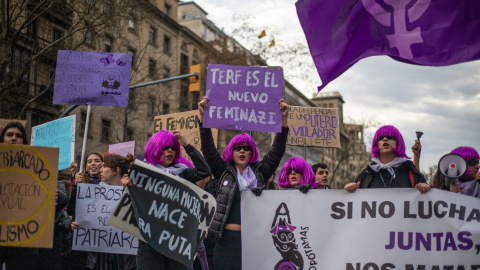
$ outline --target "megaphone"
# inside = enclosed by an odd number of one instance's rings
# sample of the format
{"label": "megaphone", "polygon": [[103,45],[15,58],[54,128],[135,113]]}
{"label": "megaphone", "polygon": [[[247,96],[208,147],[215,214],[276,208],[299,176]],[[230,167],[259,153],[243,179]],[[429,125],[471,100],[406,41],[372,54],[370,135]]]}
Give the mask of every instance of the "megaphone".
{"label": "megaphone", "polygon": [[438,166],[439,171],[445,176],[445,186],[449,188],[451,180],[454,180],[462,176],[466,172],[467,168],[467,164],[465,159],[461,156],[457,154],[452,153],[444,155],[439,161]]}

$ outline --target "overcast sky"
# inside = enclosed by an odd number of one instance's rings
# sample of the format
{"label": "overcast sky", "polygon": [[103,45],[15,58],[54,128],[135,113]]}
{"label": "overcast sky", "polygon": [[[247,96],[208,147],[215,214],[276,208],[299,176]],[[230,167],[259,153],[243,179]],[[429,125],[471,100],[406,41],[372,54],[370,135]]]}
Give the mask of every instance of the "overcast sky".
{"label": "overcast sky", "polygon": [[[391,124],[399,128],[405,140],[408,150],[406,155],[413,156],[410,147],[414,143],[416,130],[423,131],[422,143],[421,170],[426,171],[429,166],[436,165],[441,156],[462,145],[471,146],[480,151],[480,61],[471,62],[447,67],[427,67],[404,64],[393,60],[385,55],[363,59],[338,78],[329,84],[322,92],[339,91],[344,100],[344,115],[347,120],[362,122],[368,119],[384,124]],[[208,14],[208,18],[220,28],[224,28],[226,33],[234,26],[233,15],[251,16],[253,25],[272,27],[281,30],[282,35],[275,38],[284,42],[306,40],[297,16],[294,0],[266,0],[262,1],[252,0],[195,0]],[[289,81],[310,99],[314,90],[321,83],[316,69],[307,70],[313,74],[317,81],[307,83],[296,80]],[[370,149],[371,141],[367,141],[367,145]]]}

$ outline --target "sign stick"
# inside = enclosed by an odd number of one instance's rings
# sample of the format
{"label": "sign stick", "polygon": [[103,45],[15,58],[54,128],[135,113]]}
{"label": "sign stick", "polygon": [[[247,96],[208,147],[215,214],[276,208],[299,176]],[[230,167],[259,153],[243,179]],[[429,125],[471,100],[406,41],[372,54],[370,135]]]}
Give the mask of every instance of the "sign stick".
{"label": "sign stick", "polygon": [[91,105],[88,105],[86,122],[84,132],[83,144],[82,148],[81,161],[80,168],[79,172],[83,172],[84,164],[84,160],[86,148],[86,146],[88,134],[89,123],[91,111]]}
{"label": "sign stick", "polygon": [[307,147],[308,146],[304,145],[304,160],[307,161]]}

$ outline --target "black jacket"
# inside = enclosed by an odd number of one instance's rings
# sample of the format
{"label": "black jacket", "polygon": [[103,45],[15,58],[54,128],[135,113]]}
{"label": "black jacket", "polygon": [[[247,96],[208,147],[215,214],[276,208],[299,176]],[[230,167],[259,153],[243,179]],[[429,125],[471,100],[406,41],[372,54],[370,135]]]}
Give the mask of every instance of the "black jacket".
{"label": "black jacket", "polygon": [[[213,185],[216,192],[217,208],[211,225],[209,231],[217,241],[222,238],[224,227],[226,223],[235,194],[235,192],[239,192],[237,181],[237,170],[233,162],[226,162],[222,159],[215,146],[210,128],[204,128],[200,124],[201,144],[201,149],[206,160],[212,170],[214,180],[210,181],[209,185]],[[274,140],[272,147],[269,152],[265,155],[261,161],[249,165],[254,172],[257,179],[257,187],[264,187],[271,176],[275,171],[279,164],[285,152],[288,133],[288,127],[282,127],[282,133],[277,133]]]}
{"label": "black jacket", "polygon": [[[413,174],[414,181],[413,186],[412,186],[411,181],[411,179],[404,180],[403,183],[405,183],[404,187],[412,187],[419,183],[426,183],[426,180],[424,176],[415,166],[412,161],[408,160],[401,165],[399,166],[403,167],[404,166],[408,168],[409,172],[409,173]],[[355,182],[359,182],[360,180],[360,188],[369,188],[372,181],[375,176],[376,178],[379,173],[374,171],[369,167],[371,166],[367,166],[367,168],[362,170],[355,178]]]}

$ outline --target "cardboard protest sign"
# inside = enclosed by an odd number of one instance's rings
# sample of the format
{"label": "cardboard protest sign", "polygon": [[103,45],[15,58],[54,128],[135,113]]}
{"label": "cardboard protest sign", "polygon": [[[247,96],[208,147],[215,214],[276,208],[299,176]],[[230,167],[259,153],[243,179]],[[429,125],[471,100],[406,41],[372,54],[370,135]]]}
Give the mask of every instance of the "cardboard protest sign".
{"label": "cardboard protest sign", "polygon": [[186,180],[164,172],[156,167],[137,160],[131,167],[129,176],[134,186],[128,187],[133,203],[138,226],[144,239],[153,249],[167,257],[186,265],[192,265],[197,251],[197,243],[203,239],[213,218],[216,208],[216,202],[214,197],[200,188]]}
{"label": "cardboard protest sign", "polygon": [[325,147],[333,147],[340,148],[340,135],[338,109],[336,108],[301,107],[295,106],[289,106],[288,123],[290,130],[287,141],[288,145],[308,146]]}
{"label": "cardboard protest sign", "polygon": [[257,67],[237,66],[210,64],[208,68],[206,88],[206,94],[210,100],[204,114],[204,127],[224,129],[271,132],[281,133],[282,115],[278,101],[282,98],[283,90],[283,70],[279,70]]}
{"label": "cardboard protest sign", "polygon": [[115,209],[111,215],[108,221],[109,224],[129,234],[142,241],[147,242],[143,238],[138,227],[137,220],[135,213],[134,205],[128,187],[124,191]]}
{"label": "cardboard protest sign", "polygon": [[26,120],[9,119],[0,119],[0,133],[2,132],[4,127],[10,122],[20,122],[25,129],[26,124]]}
{"label": "cardboard protest sign", "polygon": [[126,154],[134,154],[135,148],[135,141],[130,141],[126,142],[114,144],[109,145],[108,152],[110,153],[114,153],[120,155],[124,157],[128,155]]}
{"label": "cardboard protest sign", "polygon": [[54,89],[53,104],[82,105],[107,106],[118,106],[127,107],[129,90],[132,55],[127,53],[94,52],[59,50],[57,60]]}
{"label": "cardboard protest sign", "polygon": [[68,117],[63,118],[40,125],[32,128],[31,145],[38,146],[55,147],[59,148],[58,169],[61,170],[70,167],[70,163],[74,160],[76,114]]}
{"label": "cardboard protest sign", "polygon": [[72,250],[78,250],[122,254],[133,255],[137,255],[138,243],[138,239],[116,228],[111,226],[108,222],[110,216],[122,196],[123,186],[116,186],[100,185],[80,183],[77,188],[76,209],[76,221],[81,227],[75,230],[73,239]]}
{"label": "cardboard protest sign", "polygon": [[[198,110],[192,110],[192,111],[156,116],[154,119],[154,133],[158,132],[164,129],[171,131],[175,130],[179,130],[186,136],[187,143],[191,145],[201,152],[201,141],[199,127],[199,114]],[[217,143],[218,133],[218,129],[212,129],[212,134],[216,146]],[[182,155],[190,160],[189,156],[187,155],[185,151],[182,146]]]}
{"label": "cardboard protest sign", "polygon": [[57,167],[58,161],[58,148],[38,147],[23,145],[0,144],[0,189],[0,246],[34,247],[53,248],[53,233],[55,218],[55,197],[58,171]]}
{"label": "cardboard protest sign", "polygon": [[424,195],[414,188],[394,188],[390,189],[361,189],[352,194],[342,190],[311,190],[306,194],[302,194],[297,190],[265,190],[258,198],[251,192],[241,192],[242,236],[242,269],[344,269],[348,270],[371,269],[401,269],[410,270],[429,269],[480,269],[479,251],[480,247],[480,216],[479,199],[441,190],[431,189]]}

